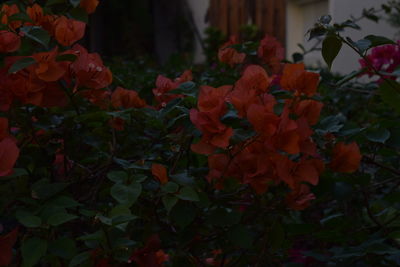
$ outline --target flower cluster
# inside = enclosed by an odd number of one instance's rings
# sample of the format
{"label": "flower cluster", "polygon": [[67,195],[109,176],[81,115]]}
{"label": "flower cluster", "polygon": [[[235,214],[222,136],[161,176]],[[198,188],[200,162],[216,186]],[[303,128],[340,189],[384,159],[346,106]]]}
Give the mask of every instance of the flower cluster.
{"label": "flower cluster", "polygon": [[[375,70],[385,73],[391,73],[396,70],[396,69],[400,64],[400,41],[397,41],[397,44],[392,44],[374,47],[369,55],[367,55],[365,59],[361,59],[359,60],[361,67],[369,69],[368,70],[367,74],[371,77],[376,75]],[[394,79],[395,76],[392,76],[383,74],[383,77],[391,79]]]}

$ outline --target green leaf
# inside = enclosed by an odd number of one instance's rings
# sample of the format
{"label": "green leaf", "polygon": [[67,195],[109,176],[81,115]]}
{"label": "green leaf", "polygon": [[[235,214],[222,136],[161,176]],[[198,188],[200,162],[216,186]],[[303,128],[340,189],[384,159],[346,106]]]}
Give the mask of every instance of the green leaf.
{"label": "green leaf", "polygon": [[8,72],[9,74],[18,72],[19,71],[31,65],[36,63],[36,61],[31,57],[26,57],[28,58],[23,58],[17,61],[9,68]]}
{"label": "green leaf", "polygon": [[48,220],[48,224],[52,225],[53,226],[57,226],[67,222],[75,219],[79,217],[78,216],[70,214],[63,212],[58,212],[60,213],[56,213],[50,216]]}
{"label": "green leaf", "polygon": [[282,245],[285,239],[285,232],[283,227],[281,223],[280,222],[276,222],[270,230],[268,234],[268,242],[273,250],[277,250],[282,247]]}
{"label": "green leaf", "polygon": [[380,85],[379,90],[379,92],[381,97],[384,102],[393,108],[399,113],[400,113],[400,84],[395,81],[391,80],[386,80]]}
{"label": "green leaf", "polygon": [[371,35],[367,35],[369,36],[364,37],[364,39],[369,40],[371,43],[371,47],[374,47],[387,44],[396,44],[395,42],[385,37],[381,36]]}
{"label": "green leaf", "polygon": [[178,201],[178,198],[176,196],[172,195],[166,195],[162,197],[162,201],[167,211],[167,213],[170,213],[171,209],[175,206]]}
{"label": "green leaf", "polygon": [[65,196],[59,196],[57,197],[51,201],[51,205],[52,204],[58,207],[65,208],[71,208],[81,206],[81,204],[73,199],[73,198]]}
{"label": "green leaf", "polygon": [[176,204],[172,209],[169,215],[174,222],[179,226],[182,228],[184,228],[190,224],[194,219],[196,216],[196,212],[194,206],[189,203],[191,202],[183,202],[181,201]]}
{"label": "green leaf", "polygon": [[29,228],[33,228],[41,226],[42,222],[41,218],[37,216],[35,216],[29,212],[21,210],[17,210],[16,215],[16,217],[19,222],[25,226]]}
{"label": "green leaf", "polygon": [[112,171],[107,174],[107,178],[112,181],[116,183],[124,183],[126,182],[128,178],[128,174],[124,171]]}
{"label": "green leaf", "polygon": [[76,254],[77,250],[75,243],[72,239],[64,237],[59,239],[58,239],[50,243],[48,250],[54,255],[55,255],[64,259],[71,259]]}
{"label": "green leaf", "polygon": [[369,141],[380,143],[384,143],[389,139],[391,135],[389,131],[387,129],[383,128],[371,128],[367,130],[365,135]]}
{"label": "green leaf", "polygon": [[183,200],[192,201],[199,201],[199,198],[197,192],[192,188],[187,186],[182,188],[177,196],[179,198]]}
{"label": "green leaf", "polygon": [[46,2],[46,6],[49,6],[59,4],[65,3],[65,0],[49,0]]}
{"label": "green leaf", "polygon": [[210,211],[206,221],[211,224],[217,226],[227,226],[236,224],[240,222],[241,217],[241,213],[237,211],[225,208],[217,208]]}
{"label": "green leaf", "polygon": [[254,240],[254,234],[247,229],[244,225],[236,225],[230,229],[228,237],[234,245],[239,247],[241,248],[248,249],[252,247]]}
{"label": "green leaf", "polygon": [[21,252],[23,260],[22,266],[25,267],[32,267],[36,265],[42,257],[46,254],[47,248],[47,241],[45,240],[40,239],[36,237],[35,237],[28,239],[23,242],[21,248]]}
{"label": "green leaf", "polygon": [[115,184],[111,189],[111,196],[115,199],[120,203],[129,206],[133,205],[141,194],[142,188],[141,184],[135,182],[129,185],[119,184]]}
{"label": "green leaf", "polygon": [[50,37],[49,33],[40,27],[36,26],[25,26],[20,28],[20,32],[24,33],[24,37],[25,36],[41,44],[46,48],[48,48],[49,40],[50,42]]}
{"label": "green leaf", "polygon": [[162,191],[166,192],[167,193],[176,193],[178,191],[179,187],[179,185],[175,183],[170,181],[170,182],[167,183],[161,187]]}
{"label": "green leaf", "polygon": [[324,40],[322,46],[322,55],[329,68],[330,69],[334,60],[338,54],[342,46],[342,41],[335,35],[328,35]]}
{"label": "green leaf", "polygon": [[33,198],[42,199],[46,199],[51,197],[63,191],[69,184],[65,183],[49,183],[45,180],[41,180],[32,185],[32,196]]}
{"label": "green leaf", "polygon": [[56,57],[56,61],[59,62],[66,61],[70,62],[74,62],[77,58],[77,56],[73,54],[62,54],[64,55],[60,55]]}
{"label": "green leaf", "polygon": [[89,259],[91,255],[89,252],[83,252],[83,253],[76,255],[70,262],[69,267],[80,266],[86,261],[89,260]]}
{"label": "green leaf", "polygon": [[79,5],[81,0],[69,0],[70,4],[74,7],[80,6]]}

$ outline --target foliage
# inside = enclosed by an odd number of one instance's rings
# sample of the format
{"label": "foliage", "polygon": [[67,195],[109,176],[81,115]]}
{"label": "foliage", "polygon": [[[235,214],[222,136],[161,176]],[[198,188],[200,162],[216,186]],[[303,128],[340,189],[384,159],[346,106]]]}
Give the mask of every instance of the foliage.
{"label": "foliage", "polygon": [[[113,65],[113,75],[98,55],[75,43],[83,37],[88,13],[94,13],[98,0],[50,0],[36,2],[10,1],[1,8],[0,48],[2,64],[0,71],[0,207],[1,211],[0,266],[304,266],[344,265],[391,266],[399,264],[398,219],[399,116],[396,112],[400,89],[396,67],[381,69],[372,59],[384,60],[375,49],[398,50],[397,44],[387,38],[369,35],[357,42],[342,36],[343,27],[357,27],[355,20],[332,25],[329,16],[322,17],[310,33],[323,39],[323,57],[330,67],[343,45],[351,47],[362,59],[362,69],[345,77],[337,77],[326,71],[309,72],[302,63],[283,63],[283,48],[275,38],[268,36],[259,41],[242,41],[233,36],[215,53],[220,63],[197,72],[178,70],[182,66],[172,66],[166,73],[174,80],[150,70],[144,61],[122,68],[120,63]],[[377,81],[362,85],[356,78],[362,74],[377,76]],[[374,11],[365,11],[364,16],[374,19]]]}

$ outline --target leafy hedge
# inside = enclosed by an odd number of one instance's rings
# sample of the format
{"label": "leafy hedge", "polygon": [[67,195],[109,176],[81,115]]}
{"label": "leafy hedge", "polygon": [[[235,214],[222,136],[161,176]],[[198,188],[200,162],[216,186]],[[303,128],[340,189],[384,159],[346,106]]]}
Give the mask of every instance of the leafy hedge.
{"label": "leafy hedge", "polygon": [[[46,1],[9,1],[0,8],[0,58],[3,62],[0,72],[0,266],[337,266],[391,266],[399,264],[399,154],[400,142],[399,113],[400,84],[395,80],[399,77],[400,50],[398,44],[386,38],[370,35],[357,42],[343,36],[342,31],[346,27],[357,28],[356,20],[332,24],[329,16],[321,17],[309,35],[321,39],[323,56],[329,67],[344,44],[350,47],[361,57],[361,68],[345,77],[337,77],[324,70],[308,71],[302,61],[302,54],[295,56],[296,62],[284,61],[284,50],[275,38],[267,36],[258,42],[241,42],[234,36],[218,50],[219,63],[198,72],[183,70],[171,78],[146,73],[140,63],[133,73],[111,73],[98,54],[89,52],[77,43],[84,35],[88,14],[95,12],[98,0],[50,0]],[[360,84],[360,74],[378,77],[376,81]],[[375,19],[376,10],[366,10],[363,17]],[[131,84],[143,88],[125,89],[122,84]]]}

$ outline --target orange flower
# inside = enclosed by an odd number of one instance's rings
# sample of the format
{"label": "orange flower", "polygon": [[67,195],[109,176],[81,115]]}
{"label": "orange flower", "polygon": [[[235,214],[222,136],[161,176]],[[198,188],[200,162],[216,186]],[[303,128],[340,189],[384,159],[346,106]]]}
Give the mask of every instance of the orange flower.
{"label": "orange flower", "polygon": [[34,54],[33,57],[37,63],[33,66],[34,68],[34,72],[37,76],[40,79],[47,82],[53,82],[57,81],[65,74],[66,70],[68,64],[57,62],[56,58],[58,54],[58,48],[56,47],[55,49],[49,52],[45,52]]}
{"label": "orange flower", "polygon": [[80,3],[80,7],[84,9],[88,14],[91,14],[95,12],[96,8],[99,3],[99,0],[81,0]]}
{"label": "orange flower", "polygon": [[0,22],[3,24],[8,25],[8,23],[11,28],[15,29],[19,28],[22,24],[22,22],[18,20],[9,21],[9,17],[11,17],[11,16],[19,13],[20,11],[17,5],[15,4],[11,5],[3,4],[3,5],[0,11],[0,15],[2,15],[0,18]]}
{"label": "orange flower", "polygon": [[198,99],[198,107],[199,111],[204,112],[209,112],[214,114],[217,116],[223,115],[226,111],[226,107],[225,103],[227,94],[232,88],[232,86],[223,86],[216,88],[209,86],[201,86],[201,88]]}
{"label": "orange flower", "polygon": [[259,58],[261,58],[264,63],[266,63],[273,73],[278,73],[281,69],[281,62],[284,58],[284,49],[280,43],[277,39],[271,36],[266,35],[261,41],[257,52]]}
{"label": "orange flower", "polygon": [[267,92],[269,88],[272,78],[268,76],[267,71],[266,73],[265,69],[258,65],[251,65],[247,67],[246,68],[242,76],[237,82],[235,86],[235,90],[237,88],[245,88],[248,90],[246,91],[254,90],[259,94]]}
{"label": "orange flower", "polygon": [[357,171],[359,167],[360,163],[362,157],[357,143],[353,142],[349,144],[347,144],[340,142],[334,146],[332,160],[329,166],[333,170],[337,172],[346,173],[351,173]]}
{"label": "orange flower", "polygon": [[72,19],[69,19],[64,16],[60,16],[62,17],[57,18],[54,23],[54,32],[56,40],[62,45],[66,46],[70,46],[79,40],[83,38],[85,31],[86,24],[83,22]]}
{"label": "orange flower", "polygon": [[74,45],[71,52],[79,57],[71,64],[71,68],[72,72],[76,79],[76,87],[81,86],[86,87],[92,89],[101,89],[106,87],[111,84],[112,80],[112,74],[110,70],[104,66],[101,57],[96,53],[88,53],[86,49],[79,45]]}
{"label": "orange flower", "polygon": [[[42,7],[35,3],[32,7],[27,7],[26,12],[30,18],[34,23],[34,25],[39,25],[45,20]],[[29,26],[29,23],[28,24]]]}
{"label": "orange flower", "polygon": [[319,81],[319,74],[311,72],[307,72],[303,63],[297,64],[286,64],[284,68],[283,73],[281,80],[281,85],[283,89],[297,92],[297,94],[304,94],[308,96],[312,96],[316,93]]}
{"label": "orange flower", "polygon": [[294,113],[300,117],[305,117],[310,125],[314,125],[318,122],[323,105],[323,103],[313,100],[303,100],[296,105],[294,109]]}
{"label": "orange flower", "polygon": [[20,36],[12,32],[7,31],[5,30],[1,30],[0,33],[0,53],[5,53],[14,52],[18,50],[20,48],[21,42]]}
{"label": "orange flower", "polygon": [[117,108],[122,107],[126,109],[129,108],[141,108],[146,106],[146,102],[142,99],[141,99],[136,91],[130,90],[125,89],[121,87],[117,87],[117,88],[112,94],[111,99],[111,103],[114,108]]}
{"label": "orange flower", "polygon": [[231,36],[229,41],[222,45],[218,52],[218,57],[221,62],[228,64],[232,67],[236,64],[244,63],[243,62],[246,56],[246,54],[237,52],[237,50],[233,48],[229,47],[235,44],[239,44],[236,36]]}
{"label": "orange flower", "polygon": [[178,88],[179,85],[185,82],[191,81],[193,79],[191,70],[187,70],[179,77],[178,77],[173,81],[170,79],[161,75],[158,75],[156,82],[156,86],[157,87],[152,90],[156,100],[160,105],[159,107],[165,107],[166,104],[172,100],[184,96],[180,94],[172,94],[168,92],[170,91]]}
{"label": "orange flower", "polygon": [[155,163],[153,163],[152,166],[151,170],[154,177],[162,184],[166,184],[168,181],[169,180],[167,174],[167,170],[163,165]]}
{"label": "orange flower", "polygon": [[15,143],[14,139],[10,137],[6,137],[0,141],[0,177],[2,176],[6,176],[12,174],[15,163],[18,158],[19,154],[19,150]]}

